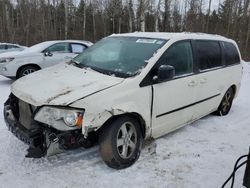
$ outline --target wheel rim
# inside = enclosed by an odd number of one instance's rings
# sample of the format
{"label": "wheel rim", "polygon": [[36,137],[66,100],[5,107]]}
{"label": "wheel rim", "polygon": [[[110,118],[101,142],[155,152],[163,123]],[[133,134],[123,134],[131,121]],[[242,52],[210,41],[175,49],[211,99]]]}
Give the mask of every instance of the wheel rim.
{"label": "wheel rim", "polygon": [[35,72],[35,69],[30,69],[32,68],[24,70],[22,76],[25,76],[34,72]]}
{"label": "wheel rim", "polygon": [[225,94],[224,99],[222,103],[222,111],[225,113],[230,109],[233,97],[233,95],[231,91],[229,91]]}
{"label": "wheel rim", "polygon": [[126,159],[130,158],[134,152],[136,148],[137,140],[137,135],[135,127],[131,122],[125,122],[120,128],[118,131],[117,138],[117,149],[118,153],[121,158]]}

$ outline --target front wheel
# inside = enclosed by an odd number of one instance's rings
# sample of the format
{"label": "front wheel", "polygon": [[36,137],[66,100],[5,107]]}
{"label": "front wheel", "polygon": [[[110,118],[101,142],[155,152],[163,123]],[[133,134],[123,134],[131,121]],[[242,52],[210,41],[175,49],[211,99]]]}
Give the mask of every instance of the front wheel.
{"label": "front wheel", "polygon": [[35,66],[29,65],[27,66],[25,66],[21,68],[17,76],[17,78],[20,78],[27,75],[32,73],[38,70],[39,70],[39,68]]}
{"label": "front wheel", "polygon": [[99,142],[100,146],[100,153],[105,163],[110,167],[116,169],[121,169],[126,168],[132,165],[139,158],[142,144],[142,140],[143,140],[141,131],[140,126],[137,120],[132,117],[128,116],[122,116],[117,118],[108,125],[101,130]]}
{"label": "front wheel", "polygon": [[233,102],[234,96],[234,91],[232,87],[228,89],[223,98],[217,111],[215,112],[217,115],[224,116],[228,114],[231,108]]}

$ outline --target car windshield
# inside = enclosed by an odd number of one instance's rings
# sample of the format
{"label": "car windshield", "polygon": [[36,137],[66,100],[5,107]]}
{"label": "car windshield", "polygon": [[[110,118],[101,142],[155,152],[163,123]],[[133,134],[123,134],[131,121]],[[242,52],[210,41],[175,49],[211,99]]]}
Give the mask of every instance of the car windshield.
{"label": "car windshield", "polygon": [[119,77],[124,77],[124,78],[133,76],[139,73],[147,64],[147,60],[150,59],[157,50],[161,48],[166,42],[166,40],[160,39],[155,39],[132,37],[108,37],[98,42],[89,48],[83,53],[78,56],[73,60],[79,68],[88,67],[104,74],[113,75]]}

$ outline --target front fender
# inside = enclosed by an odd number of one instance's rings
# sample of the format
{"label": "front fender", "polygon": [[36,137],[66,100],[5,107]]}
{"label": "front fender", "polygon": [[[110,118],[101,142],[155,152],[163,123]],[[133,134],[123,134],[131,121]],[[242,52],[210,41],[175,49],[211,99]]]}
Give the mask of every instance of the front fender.
{"label": "front fender", "polygon": [[91,128],[92,130],[94,129],[95,131],[102,127],[102,125],[106,123],[109,119],[115,116],[126,114],[136,114],[140,117],[140,122],[141,120],[143,121],[143,125],[141,126],[145,126],[145,138],[149,137],[151,133],[151,130],[150,123],[146,123],[145,118],[140,114],[137,113],[139,112],[131,111],[136,108],[131,108],[131,110],[124,110],[126,109],[118,108],[109,108],[111,109],[106,109],[101,112],[97,113],[87,113],[84,115],[84,119],[83,132],[84,135],[87,135],[89,129]]}
{"label": "front fender", "polygon": [[97,93],[80,100],[76,101],[70,105],[72,107],[83,108],[85,109],[83,129],[83,134],[86,134],[86,131],[91,130],[97,130],[104,125],[106,121],[115,116],[125,114],[135,114],[140,117],[140,120],[144,121],[145,127],[145,137],[151,134],[151,108],[152,92],[150,87],[145,87],[141,88],[136,85],[123,83],[114,87],[108,89]]}

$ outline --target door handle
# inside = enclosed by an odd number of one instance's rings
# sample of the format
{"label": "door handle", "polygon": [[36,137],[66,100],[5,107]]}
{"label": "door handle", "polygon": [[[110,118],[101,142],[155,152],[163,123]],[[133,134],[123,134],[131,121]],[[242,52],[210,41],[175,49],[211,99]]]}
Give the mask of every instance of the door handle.
{"label": "door handle", "polygon": [[200,81],[201,84],[203,84],[207,83],[207,79],[206,78],[202,78]]}
{"label": "door handle", "polygon": [[198,85],[199,84],[195,81],[190,81],[192,82],[189,82],[188,86],[190,87],[194,87]]}

